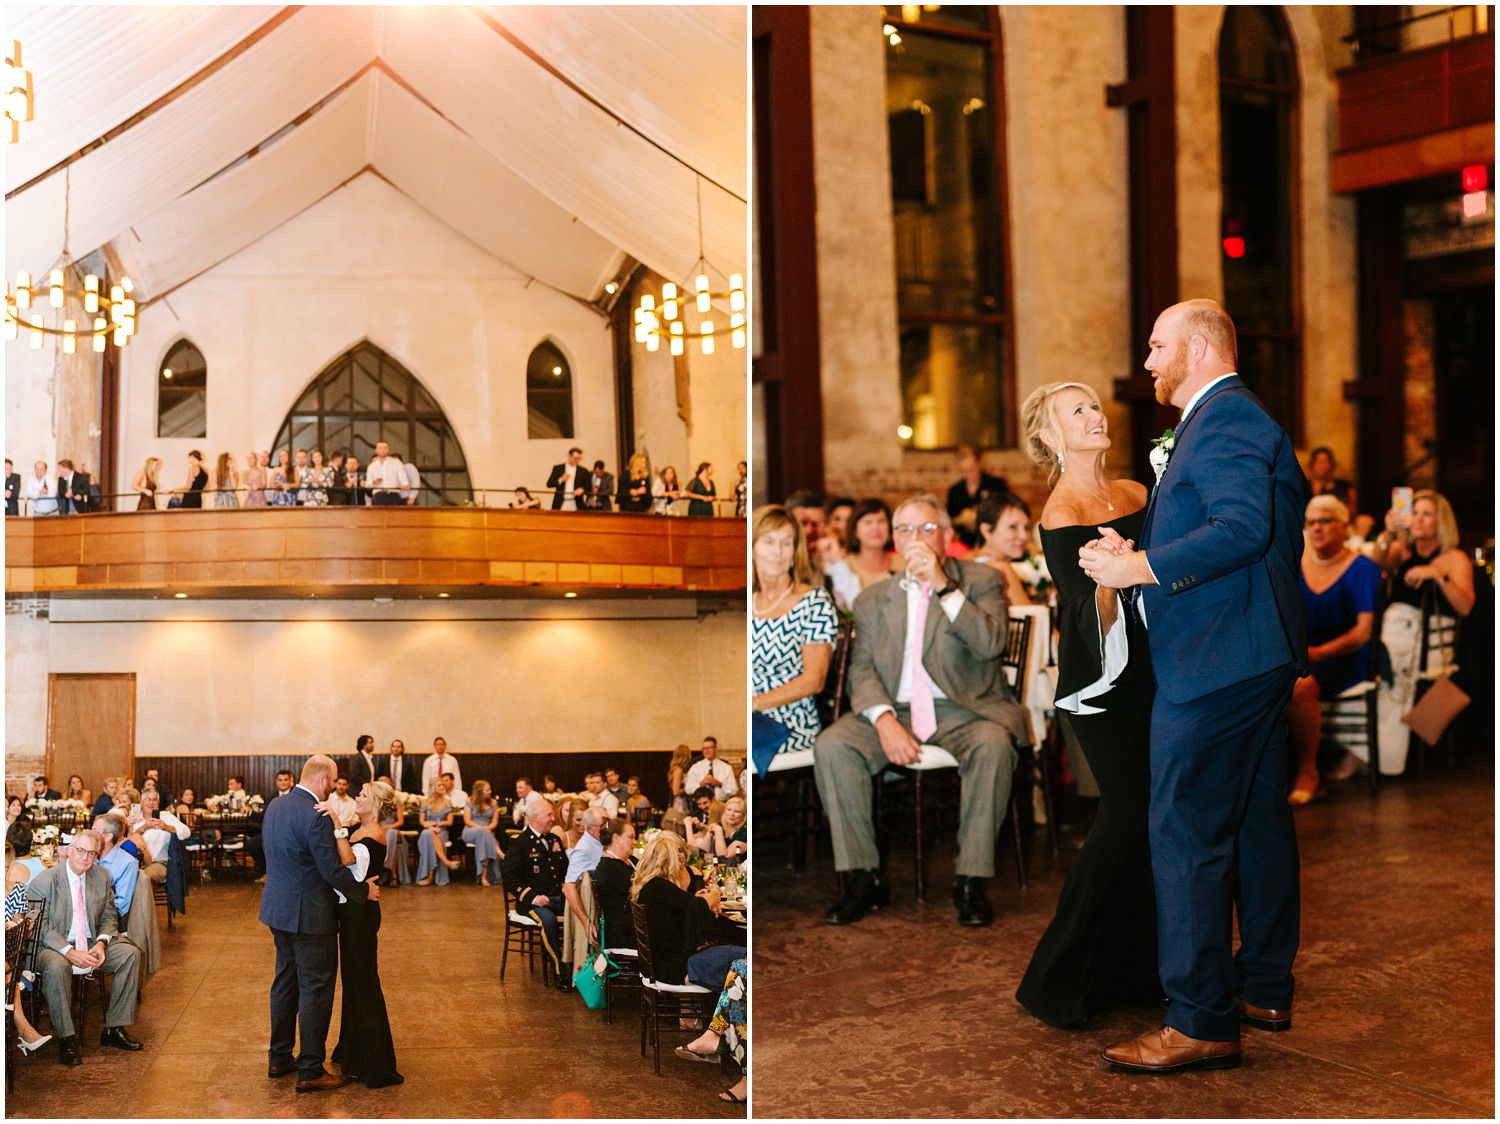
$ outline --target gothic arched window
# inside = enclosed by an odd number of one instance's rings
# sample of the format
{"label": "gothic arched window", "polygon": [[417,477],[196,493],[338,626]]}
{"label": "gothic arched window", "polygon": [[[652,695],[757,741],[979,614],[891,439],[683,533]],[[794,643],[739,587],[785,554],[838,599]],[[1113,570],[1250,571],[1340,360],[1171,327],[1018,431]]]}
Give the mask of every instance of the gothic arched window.
{"label": "gothic arched window", "polygon": [[1227,6],[1219,43],[1223,274],[1225,307],[1236,324],[1239,348],[1239,374],[1296,440],[1300,432],[1302,346],[1296,258],[1298,220],[1296,211],[1298,78],[1295,51],[1286,18],[1280,7]]}
{"label": "gothic arched window", "polygon": [[168,350],[158,371],[158,416],[157,437],[162,438],[206,438],[206,361],[197,347],[184,339],[176,342]]}
{"label": "gothic arched window", "polygon": [[570,364],[559,348],[549,341],[542,341],[533,351],[528,359],[526,380],[528,415],[528,437],[532,439],[559,438],[571,439],[574,435],[572,378]]}
{"label": "gothic arched window", "polygon": [[271,450],[274,464],[276,449],[321,449],[327,458],[340,449],[367,464],[378,441],[387,441],[392,454],[416,465],[422,479],[421,504],[458,506],[473,499],[473,490],[461,444],[444,413],[414,374],[369,341],[363,341],[334,360],[309,383],[282,423]]}

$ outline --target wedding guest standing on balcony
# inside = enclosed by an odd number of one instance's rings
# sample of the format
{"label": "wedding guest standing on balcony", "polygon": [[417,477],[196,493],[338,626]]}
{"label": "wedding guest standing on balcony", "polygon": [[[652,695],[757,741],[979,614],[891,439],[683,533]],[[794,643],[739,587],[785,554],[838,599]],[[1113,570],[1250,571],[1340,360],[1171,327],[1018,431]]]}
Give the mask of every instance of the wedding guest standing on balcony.
{"label": "wedding guest standing on balcony", "polygon": [[187,479],[184,487],[178,490],[181,497],[181,508],[186,509],[202,509],[203,492],[209,481],[209,475],[204,466],[203,455],[200,450],[191,450],[187,456],[188,462]]}
{"label": "wedding guest standing on balcony", "polygon": [[636,453],[629,459],[626,473],[621,478],[618,497],[618,509],[622,512],[645,512],[651,507],[651,481],[646,457],[640,453]]}
{"label": "wedding guest standing on balcony", "polygon": [[406,486],[402,492],[403,502],[409,506],[415,506],[420,503],[421,487],[420,473],[416,465],[410,461],[403,461],[402,467],[403,478]]}
{"label": "wedding guest standing on balcony", "polygon": [[238,491],[241,485],[241,480],[231,454],[227,451],[220,454],[216,468],[214,504],[215,508],[236,508],[240,506]]}
{"label": "wedding guest standing on balcony", "polygon": [[[330,499],[329,492],[334,480],[332,470],[324,463],[322,451],[314,448],[311,453],[312,464],[307,470],[302,493],[302,503],[307,506],[328,506]],[[353,788],[355,792],[362,791],[362,786]]]}
{"label": "wedding guest standing on balcony", "polygon": [[738,478],[734,489],[735,501],[735,518],[744,518],[747,512],[748,484],[748,463],[740,460],[737,464]]}
{"label": "wedding guest standing on balcony", "polygon": [[605,470],[605,461],[595,460],[592,473],[588,481],[588,495],[587,499],[588,509],[593,511],[608,512],[612,510],[611,496],[614,490],[614,476]]}
{"label": "wedding guest standing on balcony", "polygon": [[651,513],[656,514],[674,516],[683,514],[677,504],[683,492],[675,468],[669,465],[662,468],[658,477],[652,484],[652,500]]}
{"label": "wedding guest standing on balcony", "polygon": [[344,502],[350,506],[366,506],[369,502],[369,491],[361,485],[360,462],[356,456],[351,455],[346,458],[344,466],[345,497]]}
{"label": "wedding guest standing on balcony", "polygon": [[370,490],[373,504],[385,506],[403,504],[401,491],[407,484],[400,459],[390,455],[388,442],[378,441],[375,454],[366,469],[366,485]]}
{"label": "wedding guest standing on balcony", "polygon": [[310,470],[307,450],[298,448],[295,452],[294,465],[296,471],[297,491],[297,506],[306,506],[307,498],[307,483]]}
{"label": "wedding guest standing on balcony", "polygon": [[336,506],[343,506],[347,504],[346,457],[344,450],[340,449],[332,453],[328,462],[329,479],[328,496],[328,504]]}
{"label": "wedding guest standing on balcony", "polygon": [[55,481],[47,478],[48,463],[40,460],[34,463],[34,476],[26,480],[22,495],[28,502],[28,514],[34,516],[57,514],[58,507]]}
{"label": "wedding guest standing on balcony", "polygon": [[688,507],[688,516],[712,516],[714,512],[714,505],[712,501],[716,494],[715,486],[713,482],[713,466],[708,462],[704,462],[699,465],[693,480],[688,485],[687,492],[693,496],[701,496],[707,498],[690,500]]}
{"label": "wedding guest standing on balcony", "polygon": [[70,459],[61,459],[58,463],[59,474],[57,492],[60,512],[64,514],[88,512],[91,496],[88,477],[76,471],[74,464]]}
{"label": "wedding guest standing on balcony", "polygon": [[587,475],[581,468],[582,450],[576,447],[569,448],[565,462],[553,466],[547,482],[547,487],[555,489],[551,510],[575,511],[583,509],[587,490]]}
{"label": "wedding guest standing on balcony", "polygon": [[295,506],[297,501],[297,490],[298,482],[295,467],[292,463],[289,449],[282,448],[277,451],[277,464],[271,475],[271,504],[278,507]]}
{"label": "wedding guest standing on balcony", "polygon": [[260,465],[258,456],[255,450],[246,455],[246,467],[242,479],[245,490],[243,507],[261,507],[267,505],[265,490],[267,479],[266,470]]}
{"label": "wedding guest standing on balcony", "polygon": [[19,515],[19,501],[21,493],[21,479],[19,474],[15,473],[12,461],[6,457],[5,464],[5,514],[9,516]]}

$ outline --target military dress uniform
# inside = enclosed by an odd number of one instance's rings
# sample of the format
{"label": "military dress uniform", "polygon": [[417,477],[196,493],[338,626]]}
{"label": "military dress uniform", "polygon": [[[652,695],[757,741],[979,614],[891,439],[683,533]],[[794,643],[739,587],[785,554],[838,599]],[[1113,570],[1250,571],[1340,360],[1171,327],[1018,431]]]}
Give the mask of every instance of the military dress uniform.
{"label": "military dress uniform", "polygon": [[[567,853],[558,837],[550,833],[539,835],[528,826],[508,847],[502,869],[504,886],[517,896],[517,911],[541,923],[544,948],[557,972],[560,988],[571,984],[567,974],[561,970],[561,915],[565,908],[562,885],[568,864]],[[537,905],[534,900],[538,895],[548,897],[548,905]]]}

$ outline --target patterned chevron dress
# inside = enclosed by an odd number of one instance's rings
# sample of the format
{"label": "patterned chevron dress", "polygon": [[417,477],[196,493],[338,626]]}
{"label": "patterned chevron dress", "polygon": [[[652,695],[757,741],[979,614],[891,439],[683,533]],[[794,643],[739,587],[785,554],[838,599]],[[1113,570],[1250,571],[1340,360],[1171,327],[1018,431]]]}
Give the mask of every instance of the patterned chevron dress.
{"label": "patterned chevron dress", "polygon": [[[806,595],[786,613],[778,617],[752,618],[753,692],[760,694],[790,682],[803,672],[803,650],[806,645],[820,643],[833,644],[837,633],[837,618],[833,604],[822,589],[816,589]],[[814,698],[807,696],[765,713],[785,726],[792,732],[781,753],[811,749],[820,730],[820,722]]]}

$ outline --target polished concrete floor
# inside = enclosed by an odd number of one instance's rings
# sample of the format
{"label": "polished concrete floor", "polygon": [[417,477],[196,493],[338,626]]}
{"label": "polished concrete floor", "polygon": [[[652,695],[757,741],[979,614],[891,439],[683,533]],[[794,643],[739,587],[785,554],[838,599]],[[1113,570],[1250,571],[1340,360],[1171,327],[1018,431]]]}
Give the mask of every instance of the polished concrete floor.
{"label": "polished concrete floor", "polygon": [[1113,1070],[1098,1057],[1103,1047],[1160,1025],[1161,1007],[1122,1009],[1097,1017],[1083,1030],[1058,1031],[1031,1018],[1013,993],[1053,908],[1081,832],[1066,832],[1059,860],[1050,857],[1041,828],[1029,844],[1031,884],[1018,889],[1009,844],[1002,844],[990,896],[999,916],[991,929],[959,929],[948,901],[952,867],[947,842],[933,851],[926,906],[913,903],[909,842],[892,848],[893,906],[850,927],[829,927],[820,920],[837,889],[826,846],[801,877],[760,858],[756,871],[757,912],[754,928],[757,1117],[1494,1118],[1495,950],[1494,778],[1492,760],[1454,771],[1432,770],[1424,782],[1397,778],[1372,803],[1362,781],[1336,785],[1329,799],[1296,812],[1302,863],[1303,917],[1295,1027],[1275,1035],[1246,1028],[1243,1065],[1234,1070],[1140,1077]]}
{"label": "polished concrete floor", "polygon": [[[616,1012],[612,1025],[577,998],[547,988],[512,954],[503,984],[499,978],[502,895],[456,878],[450,887],[407,887],[384,891],[380,951],[381,973],[403,1085],[369,1091],[357,1083],[332,1092],[295,1094],[293,1077],[267,1080],[268,991],[275,960],[270,932],[257,922],[260,886],[216,883],[193,888],[187,913],[168,934],[162,909],[163,967],[148,985],[132,1033],[146,1048],[135,1055],[98,1047],[99,1009],[91,1010],[81,1068],[63,1068],[51,1043],[17,1065],[15,1090],[6,1100],[7,1117],[56,1117],[195,1118],[344,1117],[349,1118],[744,1117],[745,1107],[720,1103],[716,1094],[739,1077],[717,1067],[681,1061],[669,1053],[697,1032],[677,1031],[665,1035],[661,1077],[640,1054],[638,1007]],[[338,1041],[338,1001],[327,1047]]]}

